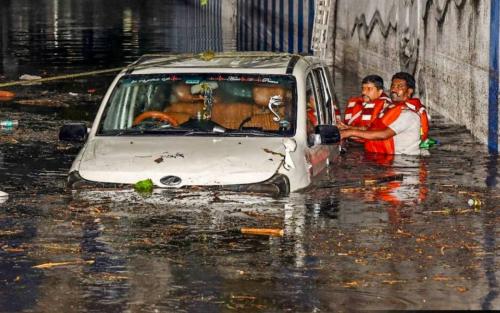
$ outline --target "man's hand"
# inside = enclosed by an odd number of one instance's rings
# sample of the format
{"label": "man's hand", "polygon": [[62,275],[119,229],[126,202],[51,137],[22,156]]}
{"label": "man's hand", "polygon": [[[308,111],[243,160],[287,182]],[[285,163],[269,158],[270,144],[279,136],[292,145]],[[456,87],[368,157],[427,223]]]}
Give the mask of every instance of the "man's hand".
{"label": "man's hand", "polygon": [[391,128],[387,127],[386,129],[382,130],[363,130],[351,128],[340,130],[341,139],[344,139],[354,137],[360,138],[368,140],[384,140],[394,136],[396,134]]}
{"label": "man's hand", "polygon": [[368,129],[368,127],[364,126],[351,126],[344,123],[340,121],[341,122],[337,122],[336,126],[341,130],[349,129],[354,130],[363,130],[363,131]]}
{"label": "man's hand", "polygon": [[342,129],[340,130],[341,140],[342,140],[352,137],[353,130],[349,129]]}
{"label": "man's hand", "polygon": [[336,125],[339,129],[340,130],[344,130],[349,128],[349,126],[341,121],[339,119],[336,124]]}

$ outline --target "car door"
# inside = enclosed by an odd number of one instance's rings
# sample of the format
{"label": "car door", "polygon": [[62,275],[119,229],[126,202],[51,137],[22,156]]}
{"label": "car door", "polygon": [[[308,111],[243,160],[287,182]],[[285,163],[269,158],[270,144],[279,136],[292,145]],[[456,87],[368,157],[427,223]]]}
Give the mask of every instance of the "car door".
{"label": "car door", "polygon": [[319,66],[314,68],[307,74],[306,85],[307,109],[307,142],[308,146],[306,150],[306,157],[311,165],[310,173],[313,177],[321,172],[328,164],[334,149],[332,145],[322,145],[319,136],[315,134],[315,126],[319,125],[332,124],[334,113],[332,113],[332,108],[330,104],[332,98],[328,86],[328,81],[323,68]]}

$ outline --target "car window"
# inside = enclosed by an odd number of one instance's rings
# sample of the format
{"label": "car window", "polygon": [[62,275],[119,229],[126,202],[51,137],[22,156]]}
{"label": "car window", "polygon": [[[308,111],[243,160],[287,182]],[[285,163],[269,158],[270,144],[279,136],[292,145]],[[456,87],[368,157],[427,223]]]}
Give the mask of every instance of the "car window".
{"label": "car window", "polygon": [[317,68],[313,70],[313,71],[315,75],[320,86],[320,92],[322,93],[323,97],[323,103],[322,108],[324,112],[324,121],[323,119],[324,124],[331,124],[332,118],[331,120],[332,114],[332,108],[330,104],[332,99],[329,88],[328,87],[328,82],[325,74],[323,70],[323,68]]}
{"label": "car window", "polygon": [[296,83],[294,77],[289,75],[217,74],[209,73],[199,74],[128,75],[121,78],[112,92],[99,126],[98,135],[107,135],[132,133],[136,134],[158,132],[176,135],[195,130],[197,135],[204,131],[210,133],[217,129],[219,134],[236,135],[260,135],[273,134],[287,136],[294,136],[296,126]]}
{"label": "car window", "polygon": [[314,79],[312,74],[308,74],[306,81],[306,116],[306,125],[307,141],[309,146],[312,146],[314,144],[315,126],[319,125],[319,113],[317,110],[318,106],[316,104],[321,102],[321,94],[318,95],[317,89],[315,87]]}
{"label": "car window", "polygon": [[[322,66],[321,71],[321,72],[325,86],[325,91],[327,94],[327,101],[326,106],[330,112],[329,116],[330,115],[333,122],[335,122],[337,118],[341,118],[336,116],[336,114],[339,114],[338,108],[339,108],[337,96],[335,92],[334,85],[332,81],[332,77],[328,68]],[[337,113],[336,111],[335,109],[337,109]]]}
{"label": "car window", "polygon": [[316,102],[316,110],[318,118],[318,122],[321,124],[324,123],[325,117],[324,105],[325,101],[325,95],[323,89],[322,91],[322,87],[320,79],[315,71],[312,71],[309,75],[313,88],[313,92]]}

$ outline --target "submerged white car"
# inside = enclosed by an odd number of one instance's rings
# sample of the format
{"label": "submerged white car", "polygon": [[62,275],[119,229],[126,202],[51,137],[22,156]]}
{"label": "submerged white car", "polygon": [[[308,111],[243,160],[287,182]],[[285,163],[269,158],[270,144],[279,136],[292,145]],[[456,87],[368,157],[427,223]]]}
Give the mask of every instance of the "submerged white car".
{"label": "submerged white car", "polygon": [[151,179],[156,187],[175,188],[201,187],[252,192],[276,192],[283,195],[306,188],[338,153],[339,131],[335,125],[334,92],[328,71],[316,57],[262,52],[238,53],[208,53],[196,55],[150,55],[144,56],[117,75],[102,102],[91,130],[82,124],[65,125],[60,132],[61,140],[87,139],[71,167],[68,182],[70,188],[81,188],[87,186],[112,186],[132,184],[145,179]]}

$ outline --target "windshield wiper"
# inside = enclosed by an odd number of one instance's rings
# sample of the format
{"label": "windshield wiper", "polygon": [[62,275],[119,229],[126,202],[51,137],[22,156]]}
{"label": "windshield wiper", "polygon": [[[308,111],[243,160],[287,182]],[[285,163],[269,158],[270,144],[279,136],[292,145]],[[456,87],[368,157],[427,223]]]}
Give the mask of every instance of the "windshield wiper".
{"label": "windshield wiper", "polygon": [[239,130],[232,130],[227,132],[228,136],[237,135],[251,135],[269,137],[282,137],[283,135],[284,134],[277,133],[273,133],[265,131],[258,129],[243,129]]}
{"label": "windshield wiper", "polygon": [[162,128],[164,129],[158,128],[145,129],[139,128],[128,128],[130,129],[102,131],[99,135],[110,136],[123,136],[132,135],[132,136],[152,134],[183,134],[187,132],[193,131],[192,129],[174,128]]}
{"label": "windshield wiper", "polygon": [[218,135],[222,135],[226,134],[227,130],[226,129],[214,127],[212,130],[193,129],[183,134],[184,136],[197,135],[211,135],[209,136]]}
{"label": "windshield wiper", "polygon": [[97,135],[110,136],[114,136],[133,135],[139,135],[143,133],[143,130],[139,129],[119,129],[117,130],[110,130],[102,131]]}
{"label": "windshield wiper", "polygon": [[206,130],[194,128],[181,128],[149,128],[144,129],[140,128],[131,128],[119,130],[113,130],[103,131],[98,135],[109,136],[135,136],[157,134],[168,134],[186,136],[195,136],[199,135],[204,136],[243,136],[248,135],[266,137],[282,137],[284,134],[264,131],[260,129],[253,129],[230,130],[218,127]]}

